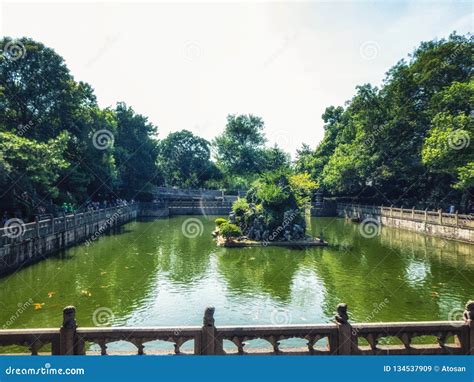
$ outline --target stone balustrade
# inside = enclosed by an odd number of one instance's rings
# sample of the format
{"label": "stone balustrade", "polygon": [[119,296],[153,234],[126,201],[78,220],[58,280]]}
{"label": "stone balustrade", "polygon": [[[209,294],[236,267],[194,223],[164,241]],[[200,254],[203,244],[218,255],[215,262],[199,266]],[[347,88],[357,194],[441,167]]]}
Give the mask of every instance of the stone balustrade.
{"label": "stone balustrade", "polygon": [[[190,340],[194,343],[193,350],[184,354],[206,355],[245,355],[250,354],[295,355],[359,355],[363,354],[378,355],[474,355],[474,301],[469,301],[466,305],[462,321],[405,322],[381,323],[350,323],[346,304],[338,304],[334,323],[326,324],[302,325],[228,326],[215,326],[214,308],[207,308],[204,314],[202,326],[176,327],[111,327],[79,328],[76,323],[75,308],[70,306],[63,309],[63,326],[57,329],[26,329],[0,330],[0,347],[14,345],[27,347],[32,355],[37,355],[45,345],[50,346],[52,355],[86,355],[89,344],[97,344],[102,355],[108,355],[107,344],[119,341],[129,342],[136,347],[136,354],[145,355],[146,343],[157,340],[169,342],[174,345],[174,355],[183,354],[181,346]],[[306,348],[281,348],[281,342],[291,338],[303,339],[306,343]],[[263,346],[258,349],[245,349],[246,342],[257,339],[268,343],[268,347]],[[415,340],[423,337],[425,341]],[[432,337],[433,341],[425,340]]]}
{"label": "stone balustrade", "polygon": [[434,211],[398,208],[394,207],[346,204],[337,203],[337,215],[341,217],[354,218],[361,220],[368,219],[375,219],[383,225],[404,229],[439,237],[474,243],[474,216],[455,213],[453,214],[442,212],[442,210]]}
{"label": "stone balustrade", "polygon": [[91,242],[96,240],[104,233],[134,219],[138,216],[139,204],[135,203],[131,205],[114,207],[81,213],[65,215],[58,217],[41,220],[26,224],[18,219],[12,219],[0,229],[0,275],[17,269],[25,265],[41,260],[58,251],[83,242]]}

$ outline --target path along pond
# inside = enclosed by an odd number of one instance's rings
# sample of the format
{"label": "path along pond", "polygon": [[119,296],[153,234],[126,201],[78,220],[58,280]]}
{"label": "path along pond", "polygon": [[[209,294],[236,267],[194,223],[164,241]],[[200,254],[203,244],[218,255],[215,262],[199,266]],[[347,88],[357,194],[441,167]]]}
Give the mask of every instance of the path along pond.
{"label": "path along pond", "polygon": [[216,325],[295,324],[332,322],[338,302],[347,302],[352,322],[408,321],[460,319],[464,304],[474,297],[474,246],[385,227],[373,237],[365,237],[357,224],[336,218],[311,218],[309,228],[316,237],[323,230],[330,247],[300,250],[274,247],[244,248],[218,248],[211,237],[215,216],[182,216],[161,220],[131,222],[122,227],[118,234],[104,235],[90,245],[81,245],[0,279],[0,324],[5,328],[60,327],[62,307],[75,304],[77,311],[77,321],[80,326],[170,326],[201,325],[205,306],[216,306]]}

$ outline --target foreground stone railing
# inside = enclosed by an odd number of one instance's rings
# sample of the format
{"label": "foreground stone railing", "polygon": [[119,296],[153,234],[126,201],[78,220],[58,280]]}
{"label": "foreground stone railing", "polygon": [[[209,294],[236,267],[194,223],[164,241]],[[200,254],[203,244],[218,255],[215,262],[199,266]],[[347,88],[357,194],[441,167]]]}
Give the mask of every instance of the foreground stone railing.
{"label": "foreground stone railing", "polygon": [[[351,324],[348,319],[347,304],[338,304],[334,323],[313,325],[259,326],[215,326],[214,315],[214,308],[206,308],[202,326],[176,328],[164,327],[146,328],[140,327],[78,328],[75,317],[75,307],[66,307],[63,311],[63,326],[58,329],[28,329],[0,330],[0,346],[27,346],[32,355],[37,355],[43,346],[50,345],[52,355],[86,355],[87,344],[94,343],[99,346],[101,355],[107,355],[107,344],[119,341],[126,341],[136,346],[138,355],[144,355],[145,343],[158,340],[174,343],[174,354],[181,354],[181,346],[188,341],[194,341],[194,349],[192,354],[199,355],[249,354],[298,355],[358,355],[362,354],[377,355],[399,354],[412,355],[474,355],[474,301],[469,301],[466,306],[462,321],[386,323],[369,323]],[[269,343],[271,349],[244,351],[245,341],[259,339]],[[306,348],[280,348],[281,341],[293,338],[307,340]],[[412,340],[422,336],[433,336],[437,343],[421,344],[414,344]],[[384,338],[395,338],[403,345],[395,345],[388,341],[382,344]],[[235,347],[231,350],[224,346],[224,341],[228,341]],[[368,345],[361,345],[359,339],[363,339]]]}

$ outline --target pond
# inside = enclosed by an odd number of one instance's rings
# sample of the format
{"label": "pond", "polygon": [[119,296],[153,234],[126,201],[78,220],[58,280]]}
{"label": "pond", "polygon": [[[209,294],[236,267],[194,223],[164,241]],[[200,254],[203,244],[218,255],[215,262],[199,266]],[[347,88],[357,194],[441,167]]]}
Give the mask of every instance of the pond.
{"label": "pond", "polygon": [[211,237],[215,216],[182,216],[160,220],[130,222],[114,235],[105,235],[89,246],[81,245],[0,279],[0,323],[5,328],[60,327],[63,306],[74,305],[77,309],[77,321],[80,326],[110,325],[115,326],[167,326],[200,325],[206,306],[215,306],[216,325],[325,323],[333,321],[336,305],[341,302],[348,303],[351,321],[358,322],[440,320],[459,319],[465,303],[474,297],[474,246],[385,227],[373,239],[362,236],[357,224],[336,218],[310,218],[309,228],[316,237],[322,229],[330,247],[299,250],[275,247],[245,248],[218,248]]}

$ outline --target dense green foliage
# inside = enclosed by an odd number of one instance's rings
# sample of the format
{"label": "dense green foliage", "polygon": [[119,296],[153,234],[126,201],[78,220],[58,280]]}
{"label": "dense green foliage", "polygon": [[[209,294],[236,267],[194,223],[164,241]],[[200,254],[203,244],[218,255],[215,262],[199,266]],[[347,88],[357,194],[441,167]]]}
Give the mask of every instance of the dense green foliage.
{"label": "dense green foliage", "polygon": [[218,218],[216,219],[215,220],[216,226],[219,227],[223,224],[227,223],[228,222],[227,219],[223,218]]}
{"label": "dense green foliage", "polygon": [[244,234],[252,239],[268,241],[279,240],[300,239],[304,238],[306,225],[304,214],[316,186],[315,182],[310,179],[309,174],[294,174],[290,171],[283,169],[276,171],[264,173],[253,183],[245,198],[240,198],[234,202],[229,220],[239,226]]}
{"label": "dense green foliage", "polygon": [[365,85],[357,87],[357,94],[343,107],[328,107],[322,117],[325,123],[325,137],[314,151],[305,145],[299,152],[295,167],[299,171],[308,171],[327,194],[353,197],[378,203],[431,207],[455,203],[460,207],[465,207],[473,190],[473,149],[469,142],[473,132],[472,107],[474,96],[472,73],[474,46],[472,39],[454,34],[449,39],[422,43],[411,56],[409,61],[402,60],[389,70],[381,88]]}
{"label": "dense green foliage", "polygon": [[170,186],[187,187],[194,188],[203,187],[208,180],[219,177],[219,173],[217,169],[210,159],[211,154],[209,142],[202,138],[193,135],[190,131],[183,130],[177,132],[171,133],[163,140],[159,144],[158,167],[162,169],[166,185]]}
{"label": "dense green foliage", "polygon": [[225,238],[238,237],[242,235],[242,231],[241,230],[237,225],[226,222],[226,223],[221,224],[219,227],[219,231],[221,235]]}
{"label": "dense green foliage", "polygon": [[[118,198],[152,200],[150,192],[155,185],[196,188],[200,187],[250,190],[246,199],[240,199],[233,208],[237,219],[253,213],[262,217],[266,226],[273,227],[282,219],[282,209],[299,208],[309,200],[312,191],[316,186],[327,196],[343,196],[365,202],[424,207],[443,207],[454,202],[461,210],[466,209],[474,188],[474,152],[472,148],[474,87],[472,76],[473,40],[469,37],[453,34],[448,39],[422,43],[407,61],[402,60],[389,70],[380,89],[367,84],[358,87],[355,96],[343,106],[329,106],[322,115],[326,135],[314,150],[307,143],[299,150],[296,162],[292,164],[289,155],[277,146],[267,147],[263,119],[253,115],[229,115],[223,132],[210,142],[186,130],[174,132],[158,141],[158,128],[123,102],[113,108],[99,108],[91,85],[75,81],[61,57],[53,50],[26,37],[16,42],[25,48],[22,57],[13,57],[5,52],[0,59],[0,210],[19,210],[29,215],[41,205],[52,212],[54,204],[71,203],[78,208],[88,201]],[[5,37],[0,42],[2,48],[12,41]]]}

